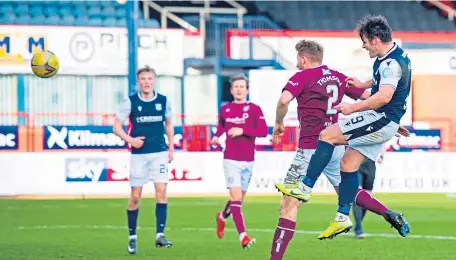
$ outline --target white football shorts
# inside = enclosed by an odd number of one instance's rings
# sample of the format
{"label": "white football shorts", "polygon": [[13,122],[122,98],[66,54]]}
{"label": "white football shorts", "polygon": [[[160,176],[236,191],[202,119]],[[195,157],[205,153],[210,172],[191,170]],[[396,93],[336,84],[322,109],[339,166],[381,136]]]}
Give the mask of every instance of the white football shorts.
{"label": "white football shorts", "polygon": [[341,130],[348,142],[350,148],[358,151],[371,160],[375,161],[381,151],[382,145],[394,137],[399,128],[399,124],[389,120],[384,113],[379,113],[372,110],[362,112],[358,115],[348,119],[340,121],[338,123]]}
{"label": "white football shorts", "polygon": [[131,187],[141,187],[147,183],[151,180],[154,183],[168,183],[169,179],[168,172],[168,151],[163,152],[144,154],[131,154],[130,171],[130,183]]}
{"label": "white football shorts", "polygon": [[240,187],[242,191],[247,191],[250,183],[253,172],[253,167],[254,163],[253,161],[249,162],[245,161],[237,161],[228,159],[224,159],[223,164],[226,183],[228,189],[234,187]]}

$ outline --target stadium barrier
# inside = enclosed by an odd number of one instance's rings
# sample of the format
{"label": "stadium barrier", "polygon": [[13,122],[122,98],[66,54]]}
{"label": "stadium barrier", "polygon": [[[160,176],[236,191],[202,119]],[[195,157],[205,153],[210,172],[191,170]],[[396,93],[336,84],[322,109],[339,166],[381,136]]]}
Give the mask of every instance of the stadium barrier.
{"label": "stadium barrier", "polygon": [[[103,196],[120,195],[127,195],[130,189],[127,182],[129,174],[130,162],[128,153],[19,153],[3,154],[0,158],[0,164],[3,168],[0,172],[0,196],[35,195],[99,195]],[[375,192],[456,193],[456,153],[387,153],[383,163],[379,165],[375,185]],[[196,194],[213,194],[226,192],[223,170],[223,155],[219,152],[208,153],[200,152],[188,153],[176,151],[174,160],[169,167],[170,184],[168,190],[171,196],[177,194],[189,196]],[[249,189],[250,193],[278,195],[274,187],[275,183],[282,182],[295,153],[289,152],[257,152],[253,175]],[[322,176],[314,189],[314,193],[332,193],[333,189],[326,178]],[[153,185],[149,184],[145,186],[145,193],[153,193]]]}
{"label": "stadium barrier", "polygon": [[[125,152],[128,148],[126,143],[112,133],[113,114],[79,113],[30,113],[4,114],[0,113],[0,115],[15,119],[8,121],[10,125],[0,125],[0,152],[120,152]],[[401,137],[394,137],[387,145],[387,150],[394,152],[407,152],[415,150],[450,152],[456,151],[456,144],[452,135],[456,131],[453,122],[449,118],[421,117],[420,119],[432,127],[428,129],[417,130],[410,128],[411,136],[407,138]],[[217,151],[222,151],[225,146],[225,135],[221,135],[219,146],[213,147],[210,142],[216,131],[216,125],[183,125],[174,127],[175,134],[174,141],[174,147],[176,151],[200,152]],[[287,126],[280,144],[272,144],[272,127],[269,127],[269,134],[265,137],[256,139],[256,151],[294,151],[298,148],[299,136],[299,127],[291,122],[297,123],[297,119],[289,119],[285,122]],[[80,125],[68,124],[68,117],[84,120]],[[183,118],[183,115],[175,115],[176,118]],[[23,120],[23,125],[17,125]],[[86,122],[93,122],[87,126]]]}

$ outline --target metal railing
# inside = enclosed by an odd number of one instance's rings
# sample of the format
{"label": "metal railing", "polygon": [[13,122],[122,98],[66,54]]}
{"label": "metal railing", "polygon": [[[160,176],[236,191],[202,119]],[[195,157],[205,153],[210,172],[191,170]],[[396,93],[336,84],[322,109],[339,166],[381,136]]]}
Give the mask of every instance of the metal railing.
{"label": "metal railing", "polygon": [[155,10],[161,14],[161,28],[167,28],[167,18],[173,21],[182,27],[193,32],[197,32],[198,29],[183,19],[173,13],[194,13],[199,14],[199,31],[204,40],[206,36],[206,28],[205,23],[210,13],[211,14],[236,14],[237,16],[238,27],[243,29],[243,16],[247,13],[247,9],[235,1],[231,0],[226,0],[224,1],[234,8],[227,8],[211,7],[209,0],[204,0],[204,7],[182,7],[162,6],[158,5],[155,1],[147,0],[143,1],[145,18],[149,19],[150,15],[148,6]]}

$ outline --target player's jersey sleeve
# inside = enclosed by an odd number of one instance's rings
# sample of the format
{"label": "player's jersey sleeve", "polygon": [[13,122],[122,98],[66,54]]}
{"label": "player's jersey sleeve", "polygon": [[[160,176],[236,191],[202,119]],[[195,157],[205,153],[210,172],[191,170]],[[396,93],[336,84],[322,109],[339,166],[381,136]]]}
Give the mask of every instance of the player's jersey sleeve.
{"label": "player's jersey sleeve", "polygon": [[381,63],[379,67],[379,71],[380,77],[379,86],[385,85],[389,85],[395,89],[397,88],[398,83],[402,76],[402,69],[399,63],[394,59],[387,59]]}
{"label": "player's jersey sleeve", "polygon": [[224,107],[221,107],[219,115],[218,123],[216,133],[214,134],[216,137],[220,137],[225,131],[225,121],[222,112]]}
{"label": "player's jersey sleeve", "polygon": [[129,98],[128,97],[124,99],[120,106],[119,110],[116,115],[116,119],[120,121],[125,122],[128,118],[130,116],[131,110],[131,102]]}
{"label": "player's jersey sleeve", "polygon": [[[355,100],[359,99],[363,94],[365,90],[360,88],[352,87],[345,87],[345,91],[344,94],[349,97]],[[344,82],[343,84],[345,84]]]}
{"label": "player's jersey sleeve", "polygon": [[282,91],[282,92],[285,90],[289,91],[293,96],[294,97],[298,96],[304,89],[305,86],[304,86],[302,78],[303,76],[303,72],[298,72],[292,76],[288,81]]}
{"label": "player's jersey sleeve", "polygon": [[255,106],[255,110],[253,112],[254,124],[254,128],[250,128],[244,127],[243,129],[243,133],[248,136],[255,137],[266,137],[268,133],[268,129],[262,110],[259,106]]}
{"label": "player's jersey sleeve", "polygon": [[166,101],[165,119],[167,120],[172,118],[172,114],[171,101],[170,103],[169,98],[167,98]]}

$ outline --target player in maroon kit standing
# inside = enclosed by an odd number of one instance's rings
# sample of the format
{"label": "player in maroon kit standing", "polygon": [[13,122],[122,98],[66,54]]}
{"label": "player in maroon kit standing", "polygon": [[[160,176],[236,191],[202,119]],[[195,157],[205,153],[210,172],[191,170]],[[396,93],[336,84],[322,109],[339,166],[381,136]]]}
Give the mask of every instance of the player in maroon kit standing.
{"label": "player in maroon kit standing", "polygon": [[243,248],[249,248],[255,243],[255,239],[247,235],[244,220],[241,209],[252,175],[254,161],[255,147],[255,141],[256,137],[265,137],[268,133],[268,128],[264,118],[263,113],[260,107],[252,103],[247,101],[248,87],[248,79],[244,74],[231,76],[231,93],[234,97],[234,101],[222,106],[219,116],[219,123],[217,127],[217,131],[212,141],[212,145],[218,145],[220,136],[225,132],[227,136],[223,164],[226,181],[230,196],[223,211],[216,213],[217,231],[217,237],[222,238],[224,234],[225,223],[227,218],[232,215]]}
{"label": "player in maroon kit standing", "polygon": [[[341,102],[344,94],[354,99],[367,99],[371,93],[362,89],[347,87],[347,77],[343,74],[329,68],[322,64],[323,56],[323,47],[318,42],[302,40],[296,44],[297,58],[297,67],[301,70],[291,77],[285,86],[277,106],[275,126],[273,132],[274,142],[278,142],[284,131],[283,120],[287,112],[289,102],[296,97],[298,104],[298,113],[300,125],[300,131],[299,148],[282,184],[276,184],[277,188],[294,183],[299,176],[305,175],[311,158],[315,151],[320,133],[327,127],[338,122],[338,111],[333,108]],[[290,241],[294,234],[298,210],[302,203],[297,199],[290,196],[283,196],[280,208],[280,219],[272,241],[271,260],[281,260]],[[337,192],[341,182],[340,163],[346,148],[342,145],[335,147],[330,161],[323,172]],[[362,207],[380,215],[388,209],[365,190],[359,189],[355,202]]]}

